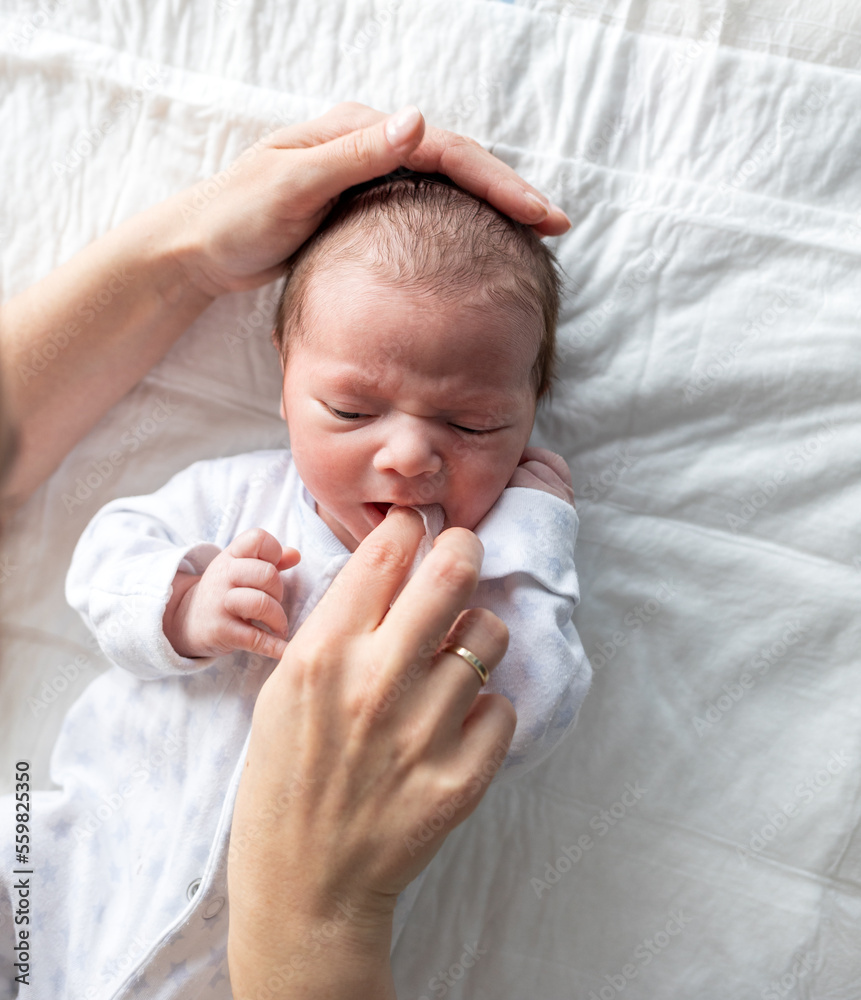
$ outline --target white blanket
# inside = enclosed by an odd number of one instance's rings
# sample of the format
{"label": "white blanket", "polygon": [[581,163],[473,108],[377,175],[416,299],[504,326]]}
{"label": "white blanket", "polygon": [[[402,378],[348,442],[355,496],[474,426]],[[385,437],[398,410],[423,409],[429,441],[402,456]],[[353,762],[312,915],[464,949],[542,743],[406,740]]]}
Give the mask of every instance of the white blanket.
{"label": "white blanket", "polygon": [[[581,514],[578,560],[583,596],[576,620],[596,678],[572,736],[528,780],[491,790],[474,817],[448,838],[395,952],[396,981],[402,998],[660,1000],[809,997],[849,1000],[861,994],[860,682],[857,678],[861,576],[858,325],[861,318],[861,24],[854,4],[752,0],[701,7],[694,2],[404,2],[261,0],[131,0],[123,5],[43,0],[0,15],[3,295],[21,290],[128,215],[225,166],[267,128],[317,115],[339,100],[356,99],[388,111],[414,100],[430,120],[474,135],[563,205],[576,225],[557,245],[571,282],[562,327],[561,381],[534,437],[571,461]],[[93,513],[111,498],[153,490],[192,460],[285,444],[278,412],[278,365],[267,338],[275,288],[224,298],[207,311],[158,368],[102,421],[18,516],[0,554],[6,655],[0,685],[3,789],[10,787],[13,761],[29,757],[42,785],[63,710],[104,665],[63,596],[63,581],[75,540]]]}

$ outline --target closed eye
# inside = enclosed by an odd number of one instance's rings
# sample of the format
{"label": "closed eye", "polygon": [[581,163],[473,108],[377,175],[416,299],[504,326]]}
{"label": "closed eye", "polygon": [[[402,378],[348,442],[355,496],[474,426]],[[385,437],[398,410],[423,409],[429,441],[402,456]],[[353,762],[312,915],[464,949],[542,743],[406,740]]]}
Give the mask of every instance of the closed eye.
{"label": "closed eye", "polygon": [[[329,411],[340,419],[348,421],[355,421],[370,415],[357,412],[342,411],[326,404]],[[455,424],[451,424],[452,427],[464,433],[472,435],[481,435],[490,433],[497,428],[477,429]]]}
{"label": "closed eye", "polygon": [[486,434],[491,432],[494,428],[486,429],[476,429],[454,424],[451,424],[454,428],[468,434],[477,435]]}
{"label": "closed eye", "polygon": [[330,406],[327,407],[333,414],[342,419],[347,420],[356,420],[366,415],[365,414],[341,411]]}

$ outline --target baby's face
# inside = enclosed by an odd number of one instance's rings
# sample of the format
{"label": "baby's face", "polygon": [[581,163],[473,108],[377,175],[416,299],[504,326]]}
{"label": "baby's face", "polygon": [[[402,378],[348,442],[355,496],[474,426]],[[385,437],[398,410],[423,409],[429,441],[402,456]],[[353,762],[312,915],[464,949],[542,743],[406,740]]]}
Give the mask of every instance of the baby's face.
{"label": "baby's face", "polygon": [[354,266],[335,274],[327,270],[320,281],[315,273],[308,288],[306,342],[292,342],[283,382],[282,415],[287,420],[296,469],[317,503],[317,512],[350,551],[383,520],[389,505],[442,504],[446,525],[474,529],[502,493],[527,444],[534,421],[536,397],[529,377],[539,341],[539,321],[512,309],[424,295],[382,285]]}

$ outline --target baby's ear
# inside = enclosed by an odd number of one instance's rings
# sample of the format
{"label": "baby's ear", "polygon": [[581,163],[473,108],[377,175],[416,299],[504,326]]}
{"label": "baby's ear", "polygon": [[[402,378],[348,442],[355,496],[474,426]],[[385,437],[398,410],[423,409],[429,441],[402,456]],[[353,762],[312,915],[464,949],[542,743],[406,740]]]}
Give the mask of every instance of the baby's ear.
{"label": "baby's ear", "polygon": [[284,362],[277,336],[277,330],[273,328],[270,335],[270,339],[278,354],[283,375],[284,369]]}

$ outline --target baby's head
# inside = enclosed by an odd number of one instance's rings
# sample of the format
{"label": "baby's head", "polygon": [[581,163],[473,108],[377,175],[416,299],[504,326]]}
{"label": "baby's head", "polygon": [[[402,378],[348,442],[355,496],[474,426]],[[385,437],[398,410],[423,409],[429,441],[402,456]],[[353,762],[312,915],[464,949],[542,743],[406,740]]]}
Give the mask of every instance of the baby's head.
{"label": "baby's head", "polygon": [[343,195],[322,227],[289,259],[273,337],[284,368],[282,414],[288,423],[294,462],[323,519],[350,551],[382,520],[388,505],[442,504],[446,525],[474,529],[503,491],[519,461],[531,433],[537,400],[549,390],[553,372],[560,280],[555,258],[530,228],[517,223],[441,177],[409,174],[364,184]]}

